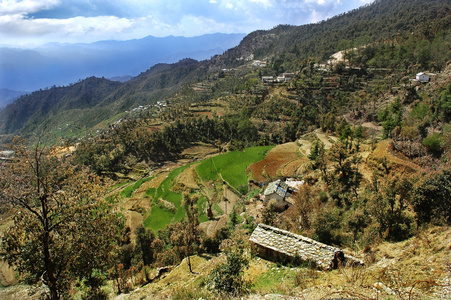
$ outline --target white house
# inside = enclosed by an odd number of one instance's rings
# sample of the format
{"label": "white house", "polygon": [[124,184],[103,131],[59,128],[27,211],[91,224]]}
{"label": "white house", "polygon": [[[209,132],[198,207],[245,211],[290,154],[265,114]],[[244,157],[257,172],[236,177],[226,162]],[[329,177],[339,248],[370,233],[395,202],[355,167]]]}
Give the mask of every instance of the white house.
{"label": "white house", "polygon": [[287,82],[291,80],[293,77],[294,79],[295,74],[293,73],[283,73],[282,75],[277,77],[277,82],[281,83],[282,82]]}
{"label": "white house", "polygon": [[285,77],[281,76],[278,76],[277,78],[277,82],[282,83],[280,82],[285,82]]}
{"label": "white house", "polygon": [[257,67],[266,67],[266,62],[258,60],[257,60],[253,62],[252,65],[252,66]]}
{"label": "white house", "polygon": [[280,180],[279,180],[269,183],[264,193],[263,203],[266,207],[270,202],[274,202],[275,206],[274,209],[282,211],[286,209],[291,205],[286,199],[291,196],[288,185]]}
{"label": "white house", "polygon": [[265,83],[273,83],[274,81],[274,77],[272,76],[262,76],[262,82]]}
{"label": "white house", "polygon": [[416,74],[416,80],[420,82],[429,82],[430,80],[430,76],[427,74],[423,72],[419,72],[421,73]]}

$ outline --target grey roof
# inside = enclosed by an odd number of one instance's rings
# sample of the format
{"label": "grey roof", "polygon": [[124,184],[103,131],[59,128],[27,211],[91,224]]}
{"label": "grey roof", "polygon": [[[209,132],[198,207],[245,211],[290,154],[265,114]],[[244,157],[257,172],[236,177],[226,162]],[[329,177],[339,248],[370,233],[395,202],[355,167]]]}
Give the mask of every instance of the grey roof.
{"label": "grey roof", "polygon": [[269,194],[276,193],[283,198],[284,198],[291,195],[287,192],[288,186],[284,181],[283,183],[280,179],[273,182],[269,183],[264,193],[264,196],[271,195]]}
{"label": "grey roof", "polygon": [[[261,246],[292,257],[299,256],[304,261],[313,261],[320,267],[324,269],[328,269],[332,268],[333,261],[337,252],[343,253],[341,249],[321,243],[310,238],[274,227],[262,224],[259,224],[252,234],[249,240],[254,243]],[[345,255],[346,259],[350,259],[362,263],[352,256]]]}

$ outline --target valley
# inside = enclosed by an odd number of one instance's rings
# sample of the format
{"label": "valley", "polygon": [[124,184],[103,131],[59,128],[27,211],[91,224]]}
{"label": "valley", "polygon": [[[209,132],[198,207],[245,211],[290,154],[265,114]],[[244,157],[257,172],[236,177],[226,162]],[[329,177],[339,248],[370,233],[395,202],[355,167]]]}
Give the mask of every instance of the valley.
{"label": "valley", "polygon": [[[380,1],[320,23],[301,26],[283,25],[249,34],[238,46],[204,61],[185,59],[173,64],[159,64],[124,83],[92,77],[67,87],[56,87],[24,96],[0,112],[1,141],[14,149],[16,155],[0,160],[0,187],[3,259],[15,263],[16,273],[2,265],[2,285],[16,284],[0,289],[1,299],[13,299],[27,291],[36,300],[43,291],[61,293],[61,298],[138,299],[447,299],[450,291],[451,265],[451,205],[451,65],[449,55],[451,8],[449,1]],[[260,223],[286,234],[297,234],[336,249],[329,270],[302,256],[309,250],[299,248],[293,257],[277,247],[264,249],[248,239]],[[341,258],[338,252],[362,260],[363,266]],[[52,282],[46,273],[59,269],[61,273]],[[46,268],[51,257],[35,253],[52,253],[55,268]],[[51,231],[52,243],[39,243]],[[13,136],[22,135],[23,142]]]}

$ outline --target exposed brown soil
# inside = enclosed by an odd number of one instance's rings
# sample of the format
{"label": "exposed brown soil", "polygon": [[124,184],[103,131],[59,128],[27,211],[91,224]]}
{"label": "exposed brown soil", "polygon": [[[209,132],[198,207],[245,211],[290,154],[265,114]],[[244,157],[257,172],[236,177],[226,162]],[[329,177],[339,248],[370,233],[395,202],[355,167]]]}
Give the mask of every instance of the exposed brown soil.
{"label": "exposed brown soil", "polygon": [[158,188],[161,183],[167,178],[168,173],[167,172],[163,172],[153,179],[144,183],[141,187],[145,188],[146,190],[150,188]]}
{"label": "exposed brown soil", "polygon": [[[266,181],[277,177],[282,175],[278,171],[284,166],[291,162],[295,161],[299,159],[299,148],[298,143],[292,142],[280,145],[279,145],[269,151],[266,158],[256,163],[249,166],[249,169],[255,179],[259,181]],[[290,176],[293,174],[283,174],[286,176]]]}
{"label": "exposed brown soil", "polygon": [[198,143],[198,144],[186,149],[181,153],[181,157],[182,157],[195,160],[196,159],[203,159],[208,156],[211,155],[218,153],[218,148],[211,145],[210,144]]}

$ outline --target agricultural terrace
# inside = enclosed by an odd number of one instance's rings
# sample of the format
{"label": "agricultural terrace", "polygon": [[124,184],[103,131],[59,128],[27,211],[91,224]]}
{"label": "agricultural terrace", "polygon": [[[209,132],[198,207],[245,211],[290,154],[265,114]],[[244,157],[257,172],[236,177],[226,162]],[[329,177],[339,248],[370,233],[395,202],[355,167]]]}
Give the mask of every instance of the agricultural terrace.
{"label": "agricultural terrace", "polygon": [[[264,159],[266,154],[274,146],[262,146],[248,148],[243,151],[233,151],[204,160],[195,168],[197,174],[202,182],[217,181],[220,177],[236,190],[243,194],[247,194],[247,184],[248,178],[246,172],[248,166],[260,160]],[[152,207],[144,221],[144,226],[150,228],[155,232],[165,228],[168,224],[181,221],[185,215],[185,210],[181,204],[184,187],[182,184],[178,183],[177,179],[185,170],[194,164],[190,164],[173,170],[162,182],[157,188],[148,188],[145,195],[151,198]],[[198,204],[200,222],[204,222],[208,220],[206,215],[207,199],[204,195],[200,195]],[[223,213],[216,209],[219,214]]]}
{"label": "agricultural terrace", "polygon": [[214,181],[218,180],[220,176],[231,186],[242,194],[246,194],[247,192],[248,177],[246,173],[248,166],[261,160],[264,159],[268,151],[272,149],[275,146],[261,146],[257,147],[246,148],[243,152],[239,151],[233,151],[217,156],[208,159],[203,161],[196,167],[196,171],[203,182],[204,181]]}

